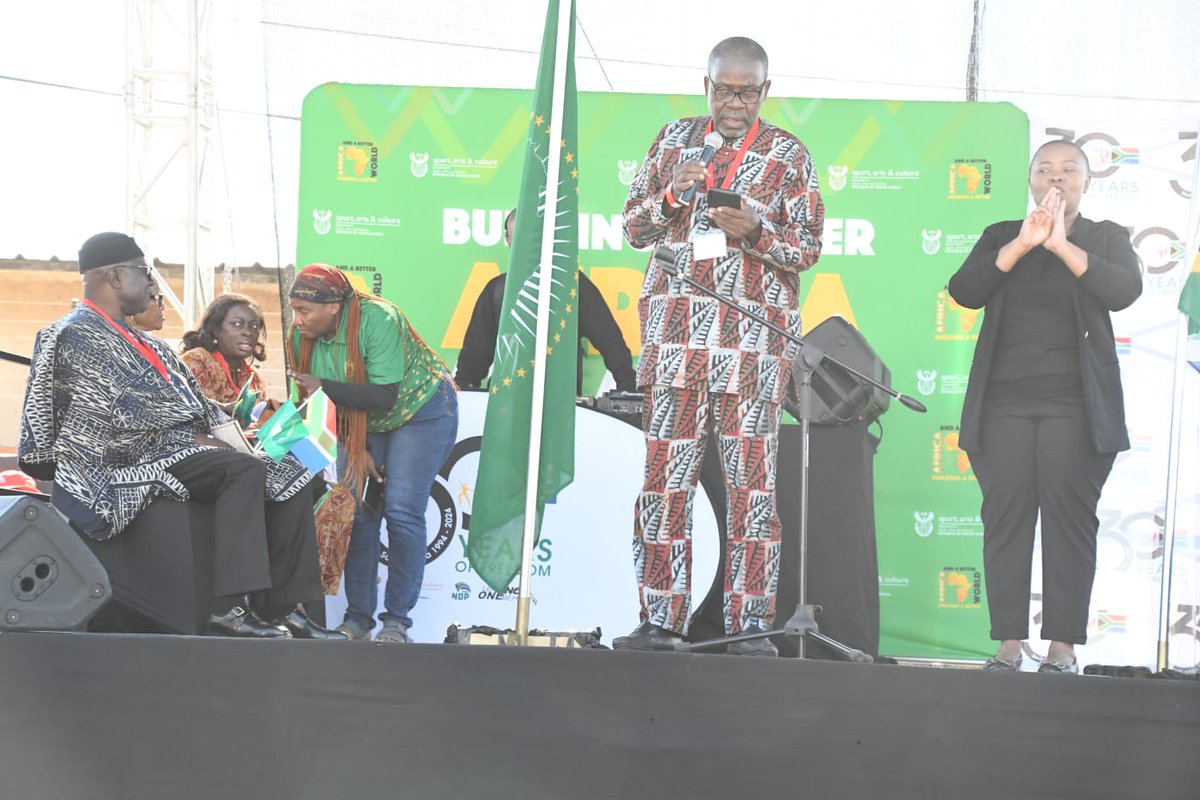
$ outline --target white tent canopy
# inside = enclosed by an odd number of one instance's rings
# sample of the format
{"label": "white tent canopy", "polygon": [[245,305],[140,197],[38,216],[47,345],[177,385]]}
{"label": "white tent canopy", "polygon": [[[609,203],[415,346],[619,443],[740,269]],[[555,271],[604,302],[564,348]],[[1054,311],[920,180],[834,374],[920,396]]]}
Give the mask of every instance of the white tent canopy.
{"label": "white tent canopy", "polygon": [[[374,2],[370,0],[263,0],[215,4],[214,91],[217,107],[212,185],[213,262],[284,264],[294,259],[301,103],[312,87],[330,82],[532,89],[545,6],[543,0],[466,0]],[[928,0],[919,4],[856,0],[840,3],[743,1],[739,3],[578,0],[578,88],[589,91],[699,94],[708,50],[724,35],[748,35],[763,43],[771,58],[772,92],[775,96],[966,100],[967,66],[976,11],[974,0]],[[38,4],[6,4],[0,14],[0,94],[8,123],[0,127],[4,190],[0,196],[0,256],[73,258],[79,243],[96,230],[125,228],[124,4],[48,0]],[[1012,102],[1032,116],[1049,112],[1071,119],[1200,119],[1200,0],[1059,0],[1006,0],[980,4],[978,100]],[[181,235],[151,243],[152,256],[180,262],[184,245]]]}

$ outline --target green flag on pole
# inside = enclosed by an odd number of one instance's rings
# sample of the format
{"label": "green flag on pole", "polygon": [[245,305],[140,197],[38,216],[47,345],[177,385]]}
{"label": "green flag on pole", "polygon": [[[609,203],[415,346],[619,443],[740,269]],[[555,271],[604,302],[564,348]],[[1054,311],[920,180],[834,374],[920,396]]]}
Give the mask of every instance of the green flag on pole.
{"label": "green flag on pole", "polygon": [[1200,271],[1194,270],[1189,275],[1181,292],[1178,303],[1178,309],[1188,317],[1188,335],[1200,334]]}
{"label": "green flag on pole", "polygon": [[[1178,301],[1178,308],[1187,318],[1188,338],[1185,347],[1185,356],[1187,361],[1195,370],[1200,371],[1200,255],[1194,259],[1193,268],[1185,282]],[[1200,223],[1196,227],[1196,236],[1200,238]]]}
{"label": "green flag on pole", "polygon": [[[493,590],[503,593],[520,568],[530,458],[539,459],[536,501],[538,532],[545,504],[573,480],[578,291],[578,150],[576,89],[573,63],[575,2],[549,1],[513,235],[468,537],[467,554],[472,567]],[[545,216],[552,208],[553,222],[548,331],[540,352],[544,353],[544,374],[538,374],[539,355],[538,334],[539,277]],[[529,452],[536,382],[545,381],[539,452]],[[559,59],[559,14],[569,14],[565,61]],[[563,96],[555,97],[556,62],[566,65],[558,81]]]}

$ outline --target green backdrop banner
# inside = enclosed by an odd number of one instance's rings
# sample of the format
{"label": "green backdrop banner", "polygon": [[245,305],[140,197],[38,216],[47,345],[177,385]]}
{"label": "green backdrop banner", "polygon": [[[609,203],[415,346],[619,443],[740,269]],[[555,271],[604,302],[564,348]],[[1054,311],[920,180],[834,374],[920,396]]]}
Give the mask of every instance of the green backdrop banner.
{"label": "green backdrop banner", "polygon": [[[983,584],[978,490],[965,454],[957,447],[959,414],[980,314],[957,306],[945,294],[945,283],[988,223],[1024,215],[1029,134],[1025,114],[1010,104],[768,99],[761,116],[801,137],[818,163],[827,213],[822,259],[804,278],[803,318],[806,331],[835,313],[857,326],[890,369],[897,389],[922,398],[930,412],[921,416],[895,404],[881,420],[883,438],[875,464],[882,626],[881,652],[900,657],[975,658],[991,654]],[[297,264],[325,261],[347,270],[364,290],[384,295],[402,307],[418,331],[453,365],[475,302],[486,281],[507,267],[502,218],[516,200],[533,96],[527,91],[328,84],[313,89],[303,104]],[[629,185],[659,127],[676,117],[707,113],[704,97],[580,93],[579,116],[580,265],[607,298],[635,356],[640,352],[636,303],[648,254],[630,249],[621,235],[620,215]],[[598,356],[588,355],[584,390],[596,391],[605,372]]]}

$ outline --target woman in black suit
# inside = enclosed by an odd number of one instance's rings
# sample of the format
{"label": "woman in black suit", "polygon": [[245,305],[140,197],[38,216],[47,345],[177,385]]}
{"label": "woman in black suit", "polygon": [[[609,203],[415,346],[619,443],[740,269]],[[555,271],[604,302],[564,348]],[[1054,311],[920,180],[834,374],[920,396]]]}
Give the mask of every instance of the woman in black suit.
{"label": "woman in black suit", "polygon": [[1142,292],[1142,280],[1127,230],[1110,221],[1094,222],[1079,215],[1079,202],[1091,183],[1087,155],[1071,141],[1043,144],[1031,162],[1029,184],[1036,207],[1025,219],[991,224],[947,286],[952,297],[964,307],[986,309],[964,402],[959,445],[968,453],[983,496],[984,564],[993,638],[1001,643],[986,669],[1015,672],[1021,663],[1021,641],[1028,636],[1030,577],[1035,526],[1040,511],[1043,566],[1043,638],[1052,641],[1039,672],[1077,673],[1074,645],[1086,643],[1086,627],[1096,559],[1097,503],[1117,453],[1129,447],[1110,312],[1128,307]]}

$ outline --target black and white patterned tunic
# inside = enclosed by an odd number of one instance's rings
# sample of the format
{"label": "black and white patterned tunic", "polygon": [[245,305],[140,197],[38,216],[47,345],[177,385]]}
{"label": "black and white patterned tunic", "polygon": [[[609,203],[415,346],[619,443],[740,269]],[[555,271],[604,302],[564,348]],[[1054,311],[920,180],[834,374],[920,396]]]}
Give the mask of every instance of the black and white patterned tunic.
{"label": "black and white patterned tunic", "polygon": [[[82,305],[38,333],[23,406],[18,453],[22,468],[36,479],[51,480],[92,516],[64,509],[74,524],[95,539],[107,539],[119,533],[158,495],[181,501],[188,499],[187,487],[166,470],[176,463],[207,448],[195,445],[195,437],[229,418],[204,395],[187,368],[162,340],[135,331],[159,356],[167,370],[169,381],[99,314]],[[290,455],[278,464],[262,454],[267,467],[266,495],[275,502],[289,499],[312,479],[312,475]]]}

